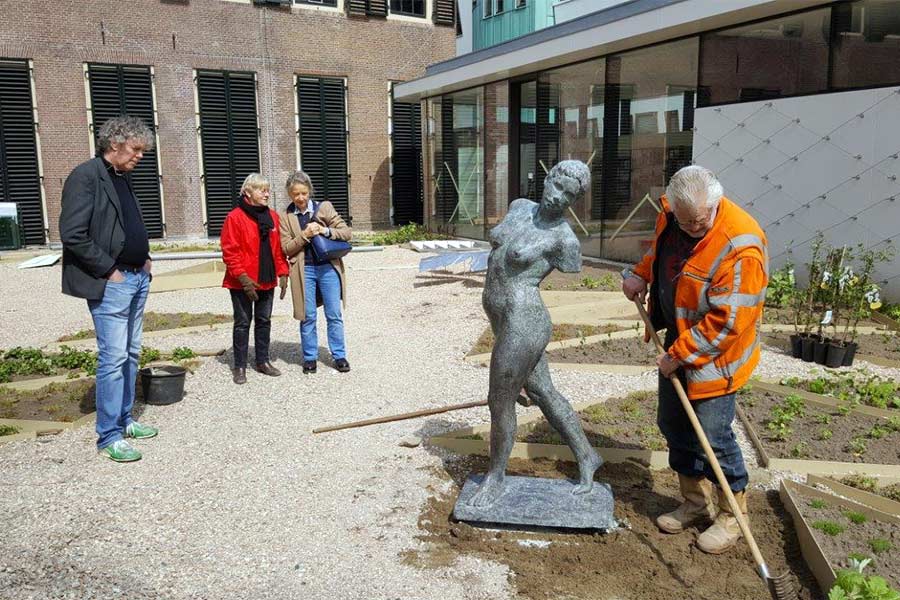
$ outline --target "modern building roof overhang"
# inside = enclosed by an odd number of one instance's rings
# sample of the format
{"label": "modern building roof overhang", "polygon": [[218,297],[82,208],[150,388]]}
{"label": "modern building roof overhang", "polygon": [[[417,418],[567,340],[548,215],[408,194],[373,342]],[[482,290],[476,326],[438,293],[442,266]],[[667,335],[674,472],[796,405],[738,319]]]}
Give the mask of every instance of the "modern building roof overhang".
{"label": "modern building roof overhang", "polygon": [[396,100],[408,102],[444,94],[589,59],[745,22],[828,3],[828,0],[633,0],[475,52],[463,55],[429,66],[424,77],[397,85],[394,89]]}

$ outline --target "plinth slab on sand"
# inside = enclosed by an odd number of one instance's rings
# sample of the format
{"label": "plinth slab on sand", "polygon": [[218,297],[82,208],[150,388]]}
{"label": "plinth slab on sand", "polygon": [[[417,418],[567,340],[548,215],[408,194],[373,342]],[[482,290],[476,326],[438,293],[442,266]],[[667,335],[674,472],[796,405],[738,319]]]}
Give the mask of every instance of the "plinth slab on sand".
{"label": "plinth slab on sand", "polygon": [[468,504],[483,480],[485,475],[472,475],[467,480],[454,508],[454,516],[457,520],[484,524],[513,525],[534,528],[543,527],[550,528],[608,530],[618,525],[613,516],[614,499],[609,484],[595,482],[589,493],[572,494],[579,482],[568,479],[554,479],[512,476],[505,478],[505,487],[501,496],[488,507],[475,507]]}

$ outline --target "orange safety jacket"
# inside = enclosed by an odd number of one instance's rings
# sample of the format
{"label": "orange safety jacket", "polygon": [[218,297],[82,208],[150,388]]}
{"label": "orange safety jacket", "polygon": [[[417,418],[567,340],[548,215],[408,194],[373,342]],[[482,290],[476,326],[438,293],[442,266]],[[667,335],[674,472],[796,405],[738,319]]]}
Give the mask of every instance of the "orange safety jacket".
{"label": "orange safety jacket", "polygon": [[[767,238],[755,219],[737,205],[724,197],[720,200],[713,226],[697,244],[677,278],[675,286],[675,311],[678,337],[667,352],[684,367],[689,398],[694,401],[733,393],[746,383],[759,361],[759,332],[768,279]],[[667,199],[662,196],[663,211],[658,214],[654,241],[640,262],[631,269],[626,269],[623,275],[639,277],[650,285],[649,301],[651,318],[655,329],[664,328],[662,315],[657,306],[657,243],[673,218]]]}

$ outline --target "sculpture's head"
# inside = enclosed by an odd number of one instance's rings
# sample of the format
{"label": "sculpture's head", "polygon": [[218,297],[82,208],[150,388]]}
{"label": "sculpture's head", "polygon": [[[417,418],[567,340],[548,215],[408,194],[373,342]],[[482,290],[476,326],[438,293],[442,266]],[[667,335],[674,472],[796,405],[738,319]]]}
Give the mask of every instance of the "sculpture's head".
{"label": "sculpture's head", "polygon": [[543,195],[541,201],[542,207],[555,213],[561,213],[583,195],[590,185],[590,172],[586,164],[577,160],[566,160],[558,163],[552,168],[545,179]]}

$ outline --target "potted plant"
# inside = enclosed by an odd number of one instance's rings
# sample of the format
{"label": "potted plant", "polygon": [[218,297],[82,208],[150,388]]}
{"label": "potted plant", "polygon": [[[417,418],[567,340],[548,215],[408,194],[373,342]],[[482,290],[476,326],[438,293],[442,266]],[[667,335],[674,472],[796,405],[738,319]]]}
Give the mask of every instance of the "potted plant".
{"label": "potted plant", "polygon": [[845,349],[841,366],[848,366],[852,365],[858,346],[856,339],[858,334],[857,329],[859,320],[870,317],[872,311],[881,307],[880,290],[877,284],[872,281],[875,264],[890,259],[893,254],[892,249],[884,250],[860,250],[857,255],[861,264],[859,274],[849,280],[847,295],[847,311],[844,330],[841,338],[841,342]]}
{"label": "potted plant", "polygon": [[813,361],[824,366],[830,338],[825,337],[825,327],[830,326],[834,328],[835,311],[840,312],[839,302],[841,301],[841,279],[845,271],[845,259],[847,251],[846,247],[836,248],[828,247],[821,275],[821,280],[814,293],[816,301],[814,314],[817,315],[817,333],[813,342]]}
{"label": "potted plant", "polygon": [[814,315],[816,314],[816,300],[823,271],[823,266],[821,262],[821,253],[824,242],[824,236],[823,232],[818,232],[811,244],[811,253],[810,260],[807,264],[808,276],[808,283],[804,292],[795,294],[795,319],[798,324],[797,333],[800,339],[801,349],[801,359],[807,362],[812,362],[814,355],[814,335],[812,331]]}

